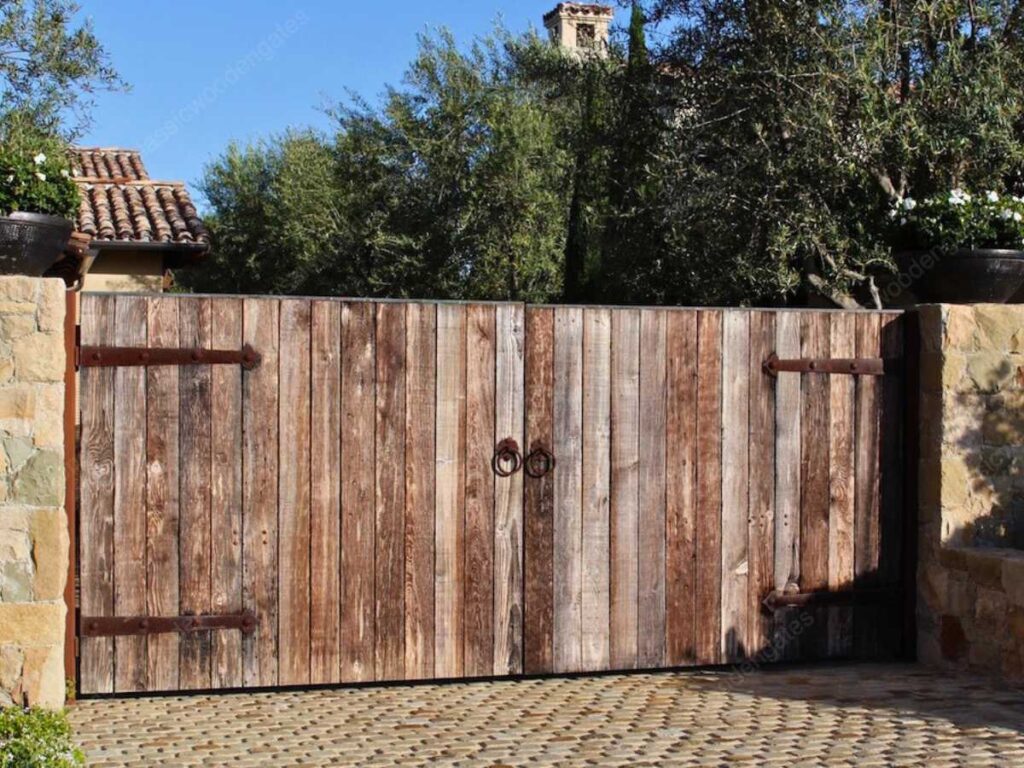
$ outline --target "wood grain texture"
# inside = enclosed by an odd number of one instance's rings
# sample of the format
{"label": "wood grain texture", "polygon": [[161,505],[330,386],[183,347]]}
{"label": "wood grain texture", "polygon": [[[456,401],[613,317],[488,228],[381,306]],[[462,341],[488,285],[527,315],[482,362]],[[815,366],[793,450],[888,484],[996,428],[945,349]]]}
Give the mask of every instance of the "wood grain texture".
{"label": "wood grain texture", "polygon": [[[116,473],[114,443],[115,414],[114,369],[86,368],[81,371],[80,506],[79,562],[81,583],[80,608],[84,616],[114,616],[114,490]],[[114,691],[114,640],[109,638],[82,638],[79,673],[81,693],[110,693]],[[81,307],[81,338],[83,344],[105,345],[115,343],[116,308],[114,296],[84,295]]]}
{"label": "wood grain texture", "polygon": [[[146,437],[146,378],[144,368],[117,368],[114,377],[115,399],[117,403],[114,422],[114,461],[116,465],[114,499],[114,615],[129,616],[144,614],[146,607],[146,520],[144,515],[146,491],[145,449]],[[114,639],[115,657],[115,691],[130,692],[145,690],[147,683],[146,637],[119,637]],[[116,309],[115,343],[126,346],[141,346],[147,342],[147,306],[144,297],[123,296],[117,298]]]}
{"label": "wood grain texture", "polygon": [[[496,675],[522,674],[523,670],[523,557],[523,534],[524,472],[520,471],[510,477],[495,479],[494,526],[494,653],[492,673]],[[495,435],[500,439],[503,435],[513,437],[525,450],[524,333],[524,307],[517,304],[506,304],[496,308],[496,335],[497,339],[495,377],[496,385]]]}
{"label": "wood grain texture", "polygon": [[311,313],[310,546],[311,611],[310,618],[310,682],[314,684],[330,684],[341,682],[340,639],[341,592],[341,470],[341,304],[334,301],[312,302]]}
{"label": "wood grain texture", "polygon": [[554,476],[553,572],[554,601],[553,671],[561,673],[582,671],[582,460],[583,310],[576,308],[556,308],[554,320],[554,370],[553,389],[554,453],[558,461]]}
{"label": "wood grain texture", "polygon": [[[233,615],[243,610],[242,584],[242,374],[240,366],[213,366],[211,373],[211,586],[211,609],[216,613]],[[211,685],[215,688],[237,688],[243,686],[241,633],[236,631],[212,632]],[[211,306],[212,342],[214,348],[239,349],[243,343],[243,315],[241,299],[212,299]],[[151,396],[150,407],[154,407],[155,401]]]}
{"label": "wood grain texture", "polygon": [[582,624],[582,668],[586,671],[608,670],[610,663],[610,586],[609,581],[610,525],[611,355],[611,310],[589,309],[584,312],[583,387],[582,558],[582,585],[581,602]]}
{"label": "wood grain texture", "polygon": [[375,558],[375,350],[375,306],[368,302],[345,302],[342,307],[342,411],[341,436],[342,473],[341,486],[342,528],[341,579],[342,595],[341,624],[341,677],[343,682],[363,682],[373,680],[375,675],[375,600],[374,596]]}
{"label": "wood grain texture", "polygon": [[[553,669],[553,548],[554,478],[551,472],[541,478],[529,478],[524,483],[524,672],[531,674],[550,673]],[[553,309],[528,307],[525,311],[525,387],[526,453],[538,449],[553,450],[553,391],[554,313]]]}
{"label": "wood grain texture", "polygon": [[392,303],[377,304],[376,332],[377,336],[376,355],[377,383],[376,392],[376,518],[375,549],[376,659],[375,676],[377,680],[404,680],[404,626],[405,562],[404,545],[405,523],[405,445],[406,315],[404,305]]}
{"label": "wood grain texture", "polygon": [[464,675],[465,493],[466,417],[466,307],[458,305],[439,305],[437,309],[437,352],[435,514],[435,675],[440,678],[458,677]]}
{"label": "wood grain texture", "polygon": [[666,647],[665,586],[666,476],[667,373],[666,344],[667,319],[665,311],[644,309],[641,313],[640,374],[639,513],[638,628],[638,665],[643,668],[655,668],[664,664]]}
{"label": "wood grain texture", "polygon": [[[212,604],[211,581],[212,532],[211,527],[212,437],[212,371],[210,366],[188,366],[180,372],[180,433],[179,452],[181,465],[180,478],[180,614],[185,615],[201,615],[210,612]],[[187,690],[208,689],[212,683],[212,639],[210,631],[185,634],[180,640],[180,686]],[[186,348],[212,348],[212,319],[210,299],[184,299],[179,307],[179,342]]]}
{"label": "wood grain texture", "polygon": [[610,537],[610,663],[613,669],[633,669],[637,665],[639,522],[640,343],[640,310],[623,310],[613,312],[611,339],[611,382]]}
{"label": "wood grain texture", "polygon": [[466,308],[466,419],[465,488],[464,645],[465,675],[473,678],[492,674],[494,654],[494,528],[495,476],[491,464],[497,441],[511,435],[495,435],[495,307],[488,305],[471,305]]}
{"label": "wood grain texture", "polygon": [[750,469],[749,461],[750,389],[750,313],[737,311],[725,314],[723,324],[722,385],[722,610],[721,637],[723,661],[736,662],[748,654],[752,646],[748,633],[747,611],[748,603],[749,557],[748,532]]}
{"label": "wood grain texture", "polygon": [[243,303],[243,324],[245,341],[259,351],[262,357],[260,367],[243,373],[243,600],[245,609],[254,612],[257,618],[257,632],[243,636],[243,680],[247,687],[272,686],[278,684],[278,577],[278,525],[277,521],[278,491],[278,345],[279,305],[277,301],[264,299],[245,299]]}
{"label": "wood grain texture", "polygon": [[435,460],[436,352],[436,305],[412,303],[407,306],[406,402],[405,501],[405,669],[406,679],[430,679],[434,673],[434,556]]}
{"label": "wood grain texture", "polygon": [[[855,378],[847,376],[831,376],[829,380],[829,414],[830,426],[829,457],[829,478],[830,496],[828,534],[828,587],[830,591],[846,591],[852,589],[854,573],[855,461]],[[828,653],[831,657],[849,656],[853,649],[853,610],[848,606],[830,608],[829,616]],[[845,313],[831,317],[830,340],[831,355],[837,358],[856,358],[856,315]]]}
{"label": "wood grain texture", "polygon": [[[179,476],[178,446],[179,440],[179,368],[172,366],[158,366],[147,369],[146,490],[146,560],[147,616],[177,616],[179,609]],[[179,638],[177,634],[151,635],[147,642],[148,667],[147,690],[171,691],[179,688]],[[148,346],[155,348],[179,348],[178,299],[162,296],[148,303]],[[85,378],[94,372],[86,368],[81,374]]]}
{"label": "wood grain texture", "polygon": [[[907,459],[904,450],[905,404],[904,400],[906,368],[899,363],[904,360],[905,316],[885,315],[880,319],[880,352],[882,357],[891,362],[893,373],[882,379],[880,429],[879,528],[879,585],[898,591],[903,575],[902,563],[913,555],[904,549],[904,519],[907,514],[904,497],[905,468]],[[905,621],[902,611],[906,609],[898,600],[880,609],[878,658],[894,659],[901,653]]]}
{"label": "wood grain texture", "polygon": [[[882,383],[878,377],[859,377],[856,384],[856,441],[854,551],[854,584],[856,588],[873,588],[879,585],[879,558],[881,542],[880,519],[881,514],[880,447],[882,400]],[[854,652],[860,658],[873,658],[878,651],[880,639],[879,626],[880,612],[876,606],[856,606],[854,612]],[[856,347],[858,356],[877,357],[881,355],[881,317],[876,314],[857,315],[856,328]]]}
{"label": "wood grain texture", "polygon": [[750,351],[748,368],[750,380],[749,508],[748,530],[749,564],[747,614],[749,644],[748,655],[764,657],[771,649],[773,621],[762,609],[762,600],[774,589],[775,483],[775,380],[763,372],[763,363],[776,349],[776,314],[769,312],[753,312],[750,318]]}
{"label": "wood grain texture", "polygon": [[711,310],[700,313],[698,320],[698,399],[696,428],[698,445],[697,476],[696,557],[696,655],[698,664],[713,664],[721,661],[721,609],[722,493],[722,352],[723,312]]}

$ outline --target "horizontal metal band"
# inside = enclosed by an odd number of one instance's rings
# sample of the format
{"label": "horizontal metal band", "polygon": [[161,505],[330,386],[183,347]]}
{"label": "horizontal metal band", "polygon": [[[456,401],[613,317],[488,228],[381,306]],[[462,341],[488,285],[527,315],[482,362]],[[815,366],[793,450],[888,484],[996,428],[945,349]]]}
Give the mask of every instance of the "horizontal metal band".
{"label": "horizontal metal band", "polygon": [[893,364],[882,358],[833,359],[825,358],[782,359],[773,353],[763,364],[763,369],[768,375],[775,376],[781,372],[832,374],[841,374],[859,376],[883,376],[887,373],[892,372]]}
{"label": "horizontal metal band", "polygon": [[897,600],[901,593],[895,588],[878,588],[854,590],[798,592],[788,593],[777,590],[769,593],[762,602],[764,609],[769,612],[788,607],[798,607],[805,608],[822,606],[864,605],[885,603]]}
{"label": "horizontal metal band", "polygon": [[245,635],[254,631],[257,623],[255,615],[251,611],[239,614],[166,617],[80,617],[80,637],[104,637],[178,633],[182,634],[212,630],[241,630]]}
{"label": "horizontal metal band", "polygon": [[168,349],[104,346],[81,346],[79,352],[79,367],[180,366],[203,365],[240,365],[247,370],[257,368],[261,361],[261,355],[249,345],[245,345],[241,350],[225,350],[193,348],[189,349]]}

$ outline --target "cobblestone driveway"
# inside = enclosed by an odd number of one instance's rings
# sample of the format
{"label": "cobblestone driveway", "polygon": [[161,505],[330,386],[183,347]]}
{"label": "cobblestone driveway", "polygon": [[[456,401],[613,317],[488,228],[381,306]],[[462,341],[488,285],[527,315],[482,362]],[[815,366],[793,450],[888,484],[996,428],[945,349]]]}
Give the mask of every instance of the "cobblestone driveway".
{"label": "cobblestone driveway", "polygon": [[587,765],[642,766],[667,765],[833,765],[1024,766],[1024,691],[997,688],[975,680],[945,677],[910,666],[860,665],[777,670],[747,675],[732,673],[685,673],[260,694],[82,701],[71,712],[78,740],[95,766],[335,766],[450,765],[454,766]]}

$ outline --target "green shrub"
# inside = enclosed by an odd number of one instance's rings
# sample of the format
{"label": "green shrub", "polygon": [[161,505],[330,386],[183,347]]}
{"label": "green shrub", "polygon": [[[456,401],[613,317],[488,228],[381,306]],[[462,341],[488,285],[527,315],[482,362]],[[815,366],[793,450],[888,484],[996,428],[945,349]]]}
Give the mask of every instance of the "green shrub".
{"label": "green shrub", "polygon": [[26,710],[16,707],[0,710],[0,768],[65,768],[84,765],[84,755],[72,743],[70,726],[64,713],[37,709]]}
{"label": "green shrub", "polygon": [[895,240],[898,246],[909,249],[929,249],[935,247],[945,250],[954,250],[958,248],[998,248],[1016,250],[1024,249],[1024,198],[995,192],[973,193],[958,188],[947,193],[937,194],[919,201],[908,197],[895,202],[890,211],[890,217],[897,229]]}
{"label": "green shrub", "polygon": [[79,205],[79,192],[70,172],[68,147],[62,140],[31,128],[4,121],[0,126],[0,216],[16,211],[45,214],[73,218]]}

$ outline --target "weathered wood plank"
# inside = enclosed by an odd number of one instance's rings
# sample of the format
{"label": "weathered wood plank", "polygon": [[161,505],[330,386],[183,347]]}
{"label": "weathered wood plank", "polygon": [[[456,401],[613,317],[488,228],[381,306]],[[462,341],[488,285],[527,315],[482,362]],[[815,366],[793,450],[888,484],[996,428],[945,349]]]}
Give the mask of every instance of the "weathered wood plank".
{"label": "weathered wood plank", "polygon": [[[84,616],[114,616],[114,492],[116,471],[114,444],[115,401],[114,368],[86,368],[81,371],[81,402],[82,410],[81,439],[79,560],[81,585],[80,608]],[[110,693],[114,691],[114,654],[112,638],[82,638],[81,643],[80,680],[82,693]],[[115,297],[84,295],[81,307],[81,336],[83,344],[105,345],[115,343],[116,312]]]}
{"label": "weathered wood plank", "polygon": [[[180,614],[199,615],[210,612],[212,604],[211,585],[212,532],[211,527],[212,399],[212,372],[210,366],[189,366],[180,371],[180,443]],[[183,689],[208,689],[212,682],[212,639],[210,630],[184,635],[180,641],[180,684]],[[212,320],[210,299],[183,299],[179,307],[179,342],[186,348],[210,348],[212,344]]]}
{"label": "weathered wood plank", "polygon": [[404,680],[404,628],[405,556],[404,552],[405,510],[405,442],[406,318],[405,307],[400,304],[382,303],[377,306],[376,332],[377,336],[376,443],[376,524],[375,544],[376,660],[375,676],[377,680]]}
{"label": "weathered wood plank", "polygon": [[[829,381],[829,417],[831,422],[829,452],[829,482],[830,490],[829,523],[828,586],[830,591],[846,591],[852,589],[854,573],[855,459],[855,378],[846,376],[830,376]],[[850,656],[853,648],[853,612],[850,606],[830,608],[829,616],[828,654],[833,657]],[[856,315],[843,313],[835,315],[831,318],[830,354],[837,358],[856,358]]]}
{"label": "weathered wood plank", "polygon": [[341,675],[343,683],[373,681],[375,673],[375,607],[374,596],[375,518],[375,306],[368,302],[345,302],[342,308],[342,398],[341,447],[342,463],[341,498],[342,509],[341,564],[342,605],[341,610]]}
{"label": "weathered wood plank", "polygon": [[490,305],[469,305],[466,310],[466,422],[465,491],[464,650],[465,675],[473,678],[492,674],[494,653],[494,520],[495,480],[491,462],[496,442],[507,435],[495,436],[495,308]]}
{"label": "weathered wood plank", "polygon": [[725,313],[723,325],[722,383],[722,613],[721,636],[723,660],[735,662],[749,654],[751,647],[747,620],[749,565],[748,527],[750,471],[749,459],[750,435],[750,370],[749,365],[750,343],[750,313],[738,310]]}
{"label": "weathered wood plank", "polygon": [[584,311],[583,394],[582,555],[582,668],[587,671],[607,670],[610,664],[610,586],[609,581],[610,523],[611,347],[611,310],[589,309]]}
{"label": "weathered wood plank", "polygon": [[[146,518],[147,616],[177,616],[179,609],[179,510],[178,506],[179,476],[178,448],[179,440],[179,368],[172,366],[155,366],[147,369],[146,490]],[[150,635],[147,644],[148,664],[147,689],[153,691],[169,691],[178,689],[179,639],[177,634]],[[156,348],[179,348],[178,300],[170,296],[151,299],[148,305],[148,346]],[[94,370],[86,369],[81,372],[83,379],[94,374]]]}
{"label": "weathered wood plank", "polygon": [[696,469],[697,442],[696,435],[698,382],[697,313],[693,311],[674,311],[668,314],[666,355],[667,359],[666,490],[666,663],[671,666],[681,666],[695,663],[695,619]]}
{"label": "weathered wood plank", "polygon": [[[856,384],[856,441],[854,551],[854,586],[859,589],[876,588],[879,584],[880,548],[881,542],[880,519],[881,514],[880,447],[882,399],[882,385],[877,377],[858,377]],[[877,655],[880,637],[878,624],[881,614],[876,606],[856,606],[854,612],[854,651],[858,658],[873,658]],[[856,330],[857,356],[876,357],[881,354],[881,316],[876,314],[857,315]]]}
{"label": "weathered wood plank", "polygon": [[[899,590],[902,574],[902,564],[909,555],[904,550],[904,517],[906,513],[904,498],[905,459],[904,448],[905,405],[904,400],[904,373],[885,376],[882,382],[880,422],[883,426],[880,434],[879,523],[879,585],[885,588]],[[898,600],[880,610],[878,656],[885,659],[896,658],[901,652],[905,618],[902,614],[905,606]],[[881,318],[880,337],[880,351],[883,358],[893,361],[894,368],[904,360],[904,327],[906,317],[888,315]]]}
{"label": "weathered wood plank", "polygon": [[[494,532],[494,646],[493,675],[519,674],[523,673],[523,531],[524,473],[520,471],[510,477],[495,479]],[[496,309],[496,396],[495,433],[497,437],[511,436],[525,449],[524,420],[524,309],[522,305],[505,304]]]}
{"label": "weathered wood plank", "polygon": [[[114,549],[114,613],[123,616],[141,615],[146,610],[146,520],[144,515],[146,491],[145,449],[146,437],[146,378],[144,369],[117,368],[114,377],[115,398],[117,403],[114,422],[114,452],[115,472],[113,545]],[[115,691],[129,692],[145,690],[147,683],[147,662],[146,637],[120,637],[115,639]],[[145,297],[120,296],[116,304],[115,343],[127,346],[144,346],[147,338],[147,307]]]}
{"label": "weathered wood plank", "polygon": [[315,685],[341,682],[340,637],[341,594],[341,413],[341,303],[333,301],[317,301],[311,305],[311,325],[310,540],[311,607],[310,624],[310,682]]}
{"label": "weathered wood plank", "polygon": [[762,611],[762,600],[774,587],[775,488],[775,379],[765,374],[762,368],[763,363],[776,349],[776,315],[770,312],[751,313],[749,366],[750,388],[750,433],[749,462],[750,482],[748,536],[749,548],[749,568],[747,613],[749,645],[748,656],[759,658],[771,658],[773,620]]}
{"label": "weathered wood plank", "polygon": [[405,671],[407,679],[429,679],[434,675],[434,518],[435,496],[434,476],[436,376],[436,304],[407,304],[406,406],[405,501]]}
{"label": "weathered wood plank", "polygon": [[258,368],[243,373],[243,601],[245,609],[253,611],[257,618],[257,632],[243,636],[243,680],[247,687],[272,686],[278,684],[278,607],[277,584],[278,558],[277,486],[278,470],[278,343],[279,307],[278,301],[263,299],[245,299],[243,303],[243,324],[245,341],[260,352],[263,360]]}
{"label": "weathered wood plank", "polygon": [[458,305],[439,305],[437,309],[437,355],[435,512],[435,675],[440,678],[460,677],[464,674],[465,497],[466,409],[466,307]]}
{"label": "weathered wood plank", "polygon": [[637,663],[639,526],[640,310],[621,309],[614,312],[612,318],[611,388],[610,533],[610,663],[613,669],[634,669]]}
{"label": "weathered wood plank", "polygon": [[[211,494],[211,608],[216,614],[240,613],[243,609],[242,586],[242,376],[240,366],[221,366],[212,367],[211,396],[211,441],[212,461]],[[238,631],[220,631],[212,634],[212,673],[211,683],[214,688],[237,688],[243,685],[241,635]],[[213,299],[211,308],[212,342],[214,348],[237,349],[243,345],[243,315],[241,299]],[[150,408],[156,407],[155,399],[150,396]],[[151,645],[156,636],[150,638]]]}
{"label": "weathered wood plank", "polygon": [[[524,488],[525,562],[524,671],[529,674],[550,673],[553,669],[553,550],[554,476],[550,472],[543,477],[526,479]],[[527,434],[525,448],[527,454],[537,449],[553,450],[553,390],[554,310],[530,307],[525,310],[526,376],[525,386]]]}
{"label": "weathered wood plank", "polygon": [[697,453],[696,580],[695,600],[696,610],[696,656],[698,664],[713,664],[721,661],[722,450],[722,349],[723,319],[721,311],[709,310],[700,312],[698,319],[698,360]]}
{"label": "weathered wood plank", "polygon": [[664,665],[666,646],[665,589],[666,476],[667,372],[666,349],[666,312],[658,310],[643,310],[641,314],[640,371],[639,518],[639,548],[640,552],[638,578],[638,665],[643,668],[655,668]]}
{"label": "weathered wood plank", "polygon": [[[781,375],[776,382],[776,496],[774,563],[774,589],[779,590],[794,590],[799,588],[800,566],[801,434],[801,377],[797,375]],[[797,358],[801,356],[800,327],[800,313],[781,312],[777,314],[776,331],[776,352],[780,358]],[[797,636],[788,626],[797,619],[797,612],[790,609],[776,611],[773,647],[776,656],[781,659],[794,659],[798,649]]]}
{"label": "weathered wood plank", "polygon": [[558,462],[554,475],[553,575],[554,599],[553,672],[580,672],[582,668],[582,432],[583,311],[577,308],[557,308],[554,319],[554,374],[553,385],[554,453]]}

